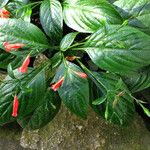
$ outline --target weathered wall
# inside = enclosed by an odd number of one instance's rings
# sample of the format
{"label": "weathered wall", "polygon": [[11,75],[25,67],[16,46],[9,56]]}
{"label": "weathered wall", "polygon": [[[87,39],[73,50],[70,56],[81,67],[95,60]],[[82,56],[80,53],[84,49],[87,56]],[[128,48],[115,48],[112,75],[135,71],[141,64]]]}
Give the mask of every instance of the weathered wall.
{"label": "weathered wall", "polygon": [[0,127],[0,150],[28,150],[30,149],[25,149],[20,145],[20,141],[22,129],[21,128],[17,128],[19,127],[15,125],[17,124],[11,124],[8,126],[9,125],[2,127]]}
{"label": "weathered wall", "polygon": [[150,133],[145,127],[142,120],[139,116],[136,117],[133,124],[126,128],[120,128],[111,124],[107,124],[102,118],[98,118],[94,112],[90,112],[89,116],[87,120],[82,120],[73,115],[72,116],[64,106],[54,120],[46,126],[38,131],[39,130],[33,131],[23,131],[21,141],[21,146],[41,150],[150,150]]}

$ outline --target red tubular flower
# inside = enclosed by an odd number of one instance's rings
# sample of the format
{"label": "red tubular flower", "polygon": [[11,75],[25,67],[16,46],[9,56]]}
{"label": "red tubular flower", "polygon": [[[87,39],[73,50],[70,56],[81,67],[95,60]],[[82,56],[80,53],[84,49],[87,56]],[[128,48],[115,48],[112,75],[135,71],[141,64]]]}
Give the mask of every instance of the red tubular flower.
{"label": "red tubular flower", "polygon": [[4,8],[1,8],[0,11],[0,18],[6,18],[6,19],[10,17],[10,12]]}
{"label": "red tubular flower", "polygon": [[28,66],[30,62],[30,55],[28,55],[24,61],[21,67],[18,68],[18,71],[22,73],[26,73],[28,70]]}
{"label": "red tubular flower", "polygon": [[23,47],[25,44],[20,43],[10,44],[8,43],[10,42],[4,42],[3,44],[5,48],[6,53],[7,52],[9,52],[13,49],[16,50]]}
{"label": "red tubular flower", "polygon": [[13,117],[17,117],[18,114],[19,102],[18,98],[15,94],[13,104],[13,110],[12,115]]}
{"label": "red tubular flower", "polygon": [[64,77],[63,77],[56,82],[56,83],[51,86],[51,88],[55,91],[57,91],[60,86],[61,86],[64,81]]}
{"label": "red tubular flower", "polygon": [[87,74],[80,72],[75,72],[75,74],[76,74],[82,78],[87,78]]}

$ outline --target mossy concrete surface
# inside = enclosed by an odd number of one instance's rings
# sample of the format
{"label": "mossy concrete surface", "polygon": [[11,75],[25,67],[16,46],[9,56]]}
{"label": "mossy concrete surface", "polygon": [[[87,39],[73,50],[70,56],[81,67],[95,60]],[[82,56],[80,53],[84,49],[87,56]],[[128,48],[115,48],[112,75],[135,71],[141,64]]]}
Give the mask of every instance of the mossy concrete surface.
{"label": "mossy concrete surface", "polygon": [[28,149],[23,148],[20,144],[20,141],[22,130],[18,125],[14,124],[9,124],[9,126],[7,125],[3,126],[5,127],[0,127],[0,150],[30,150]]}
{"label": "mossy concrete surface", "polygon": [[39,130],[32,131],[28,131],[24,130],[22,134],[21,143],[23,147],[35,149],[40,150],[150,150],[150,132],[146,129],[142,120],[137,114],[134,121],[129,127],[125,128],[121,128],[117,126],[110,124],[106,123],[106,121],[99,117],[92,111],[89,112],[89,116],[87,120],[83,120],[77,117],[72,114],[63,106],[62,106],[61,110],[53,121],[43,128]]}

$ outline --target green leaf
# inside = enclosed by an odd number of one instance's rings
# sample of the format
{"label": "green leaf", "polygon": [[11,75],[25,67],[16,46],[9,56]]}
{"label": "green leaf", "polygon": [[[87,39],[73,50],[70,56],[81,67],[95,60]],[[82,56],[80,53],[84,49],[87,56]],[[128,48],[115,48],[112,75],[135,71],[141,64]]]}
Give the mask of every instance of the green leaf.
{"label": "green leaf", "polygon": [[6,53],[0,50],[0,68],[3,69],[7,69],[8,64],[11,63],[12,67],[14,68],[12,69],[15,69],[21,65],[23,60],[24,60],[24,57],[17,57],[14,55]]}
{"label": "green leaf", "polygon": [[58,112],[59,111],[61,102],[59,97],[57,93],[55,93],[48,89],[45,95],[44,100],[36,109],[31,116],[29,116],[25,118],[19,120],[19,119],[17,120],[22,127],[25,128],[36,129],[40,128],[44,126],[48,123],[55,117]]}
{"label": "green leaf", "polygon": [[16,16],[14,17],[19,19],[20,18],[24,20],[25,21],[30,22],[31,20],[31,18],[32,10],[30,6],[26,6],[19,8],[15,10],[14,11],[15,15]]}
{"label": "green leaf", "polygon": [[104,103],[107,98],[106,95],[103,96],[97,99],[92,102],[93,105],[99,105],[103,103],[103,101]]}
{"label": "green leaf", "polygon": [[120,13],[123,18],[128,19],[129,19],[129,24],[132,26],[139,28],[146,33],[150,34],[150,1],[148,0],[117,0],[114,4]]}
{"label": "green leaf", "polygon": [[25,48],[30,48],[31,51],[32,49],[32,53],[35,54],[43,51],[48,48],[49,48],[49,44],[47,40],[45,35],[44,34],[39,28],[32,24],[24,21],[20,19],[0,19],[0,39],[0,46],[4,48],[2,45],[3,45],[3,42],[8,41],[10,43],[21,43],[25,44]]}
{"label": "green leaf", "polygon": [[150,110],[145,107],[140,103],[140,105],[142,108],[145,114],[149,117],[150,117]]}
{"label": "green leaf", "polygon": [[141,91],[149,87],[150,87],[150,68],[146,68],[148,67],[145,68],[140,71],[130,75],[126,76],[124,76],[124,80],[125,82],[128,86],[131,92],[133,93]]}
{"label": "green leaf", "polygon": [[14,74],[13,69],[11,64],[9,64],[7,68],[8,75],[13,79],[15,79],[16,78]]}
{"label": "green leaf", "polygon": [[52,68],[53,69],[54,69],[58,66],[59,66],[62,61],[62,54],[59,52],[57,53],[51,58]]}
{"label": "green leaf", "polygon": [[[25,75],[20,73],[16,70],[14,73],[14,74],[17,78],[18,79],[13,79],[8,76],[6,78],[2,84],[0,86],[0,123],[1,125],[6,123],[12,120],[14,120],[12,116],[11,115],[12,113],[13,97],[16,93],[16,91],[19,99],[19,109],[18,118],[22,118],[28,115],[34,111],[39,105],[43,100],[43,96],[45,92],[45,85],[46,87],[45,78],[45,71],[44,73],[45,67],[41,67],[43,68],[38,68],[32,71],[29,71],[29,73]],[[24,93],[21,89],[25,88],[31,89],[30,92],[26,93]]]}
{"label": "green leaf", "polygon": [[27,4],[29,0],[12,0],[14,1],[10,0],[8,4],[7,3],[7,8],[11,13],[11,17],[15,17],[15,16],[14,12],[22,8],[28,6],[25,4]]}
{"label": "green leaf", "polygon": [[32,9],[30,3],[29,5],[25,5],[28,3],[28,0],[14,0],[13,2],[9,2],[7,5],[7,9],[11,12],[11,18],[16,18],[21,19],[25,21],[30,22],[31,15],[32,13]]}
{"label": "green leaf", "polygon": [[145,66],[149,65],[150,63],[150,50],[149,46],[150,40],[150,36],[132,27],[126,26],[119,26],[111,25],[113,26],[108,26],[101,29],[96,32],[92,35],[91,36],[86,43],[81,49],[86,50],[92,60],[96,65],[105,70],[121,74],[133,73]]}
{"label": "green leaf", "polygon": [[42,3],[40,10],[40,20],[43,28],[46,33],[50,38],[51,39],[51,43],[56,42],[56,43],[60,41],[62,36],[63,21],[62,12],[62,8],[60,2],[57,0],[44,0]]}
{"label": "green leaf", "polygon": [[78,32],[73,32],[71,33],[70,33],[66,35],[65,35],[60,44],[60,48],[62,51],[66,51],[71,45],[74,41],[76,37],[78,34]]}
{"label": "green leaf", "polygon": [[[110,122],[112,122],[119,125],[125,126],[129,124],[133,119],[133,118],[135,111],[134,102],[131,96],[129,95],[131,94],[124,83],[123,84],[123,80],[121,84],[121,80],[120,77],[113,74],[107,73],[96,73],[95,71],[94,76],[97,80],[94,80],[92,79],[96,85],[100,84],[96,81],[101,81],[100,82],[104,85],[105,85],[106,93],[103,93],[103,99],[101,100],[104,100],[98,108],[97,106],[98,111],[96,112],[100,112],[103,117]],[[118,84],[120,86],[115,86]],[[96,86],[99,88],[100,86]]]}
{"label": "green leaf", "polygon": [[64,81],[62,85],[58,90],[58,92],[61,98],[64,103],[70,110],[70,111],[83,118],[86,118],[87,114],[88,107],[89,101],[89,89],[88,80],[84,78],[84,79],[77,75],[75,72],[83,72],[78,66],[72,63],[68,62],[64,63],[66,64],[62,63],[60,66],[53,81],[56,82],[57,82],[60,77],[64,76]]}
{"label": "green leaf", "polygon": [[82,32],[91,33],[97,30],[98,28],[102,27],[105,23],[106,22],[112,24],[120,24],[122,23],[122,19],[119,14],[114,8],[112,5],[107,2],[103,0],[99,1],[95,0],[74,0],[76,1],[70,0],[65,0],[64,5],[63,3],[64,8],[63,12],[64,16],[64,20],[67,25],[71,28],[77,31]]}
{"label": "green leaf", "polygon": [[0,0],[0,8],[4,6],[8,3],[9,0]]}

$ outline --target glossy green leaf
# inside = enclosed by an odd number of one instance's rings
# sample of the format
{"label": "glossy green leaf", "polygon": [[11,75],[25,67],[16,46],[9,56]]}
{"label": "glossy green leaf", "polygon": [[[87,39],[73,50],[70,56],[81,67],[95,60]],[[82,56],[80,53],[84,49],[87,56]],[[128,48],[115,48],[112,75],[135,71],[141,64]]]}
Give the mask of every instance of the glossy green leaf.
{"label": "glossy green leaf", "polygon": [[145,32],[149,34],[150,34],[150,1],[148,0],[117,0],[114,4],[120,13],[123,18],[128,19],[129,19],[129,24],[135,27],[140,28]]}
{"label": "glossy green leaf", "polygon": [[57,82],[60,77],[64,76],[64,81],[62,85],[59,89],[58,92],[61,98],[64,103],[70,110],[70,111],[83,118],[86,118],[87,114],[88,107],[89,101],[89,89],[88,80],[84,78],[82,78],[75,73],[76,72],[83,72],[78,66],[72,63],[68,62],[64,63],[66,64],[62,63],[58,69],[58,72],[57,72],[55,77],[53,81],[53,82]]}
{"label": "glossy green leaf", "polygon": [[8,75],[13,79],[15,78],[15,77],[12,66],[10,63],[7,68]]}
{"label": "glossy green leaf", "polygon": [[31,18],[32,10],[31,5],[24,5],[28,3],[28,0],[13,0],[15,1],[11,1],[7,4],[7,8],[11,13],[11,18],[15,18],[24,20],[25,21],[30,22]]}
{"label": "glossy green leaf", "polygon": [[56,43],[60,41],[62,36],[63,19],[62,12],[62,8],[60,2],[57,0],[44,0],[42,3],[40,10],[40,20],[43,28],[46,33],[50,38],[51,39],[51,43],[56,42]]}
{"label": "glossy green leaf", "polygon": [[97,99],[92,102],[93,105],[99,105],[103,103],[103,101],[104,103],[107,98],[106,96],[103,96]]}
{"label": "glossy green leaf", "polygon": [[[105,118],[107,120],[116,124],[124,126],[128,125],[133,120],[134,112],[135,114],[134,102],[131,96],[129,91],[124,83],[120,84],[121,82],[120,78],[118,76],[108,73],[94,73],[95,78],[105,85],[105,88],[107,92],[106,94],[105,92],[103,97],[106,97],[106,100],[98,107],[97,108]],[[98,84],[94,79],[94,81],[96,85]]]}
{"label": "glossy green leaf", "polygon": [[51,59],[52,67],[52,69],[54,69],[60,65],[62,60],[62,54],[60,52],[56,53]]}
{"label": "glossy green leaf", "polygon": [[19,119],[17,120],[22,127],[25,128],[36,129],[40,128],[44,126],[52,120],[58,112],[59,111],[61,102],[59,97],[58,94],[53,92],[49,89],[48,89],[45,95],[43,102],[41,103],[40,104],[33,113],[32,115],[25,118],[19,120]]}
{"label": "glossy green leaf", "polygon": [[[2,84],[0,86],[0,124],[4,124],[12,120],[14,120],[12,116],[11,115],[12,113],[13,97],[16,93],[16,91],[19,99],[19,109],[18,118],[21,118],[26,116],[33,112],[43,100],[43,96],[45,92],[45,75],[44,68],[40,68],[42,69],[36,69],[34,70],[29,72],[29,74],[25,75],[18,72],[17,70],[14,72],[15,76],[18,79],[13,79],[8,76],[6,78]],[[30,91],[30,92],[25,93],[23,92],[24,88],[32,89]]]}
{"label": "glossy green leaf", "polygon": [[70,33],[66,35],[65,35],[60,44],[60,48],[62,51],[66,51],[71,45],[74,41],[76,37],[78,34],[78,32],[73,32],[71,33]]}
{"label": "glossy green leaf", "polygon": [[0,8],[4,6],[8,3],[9,0],[0,0]]}
{"label": "glossy green leaf", "polygon": [[112,5],[107,2],[103,0],[99,1],[95,0],[73,0],[65,0],[63,5],[64,7],[63,13],[64,15],[64,20],[67,25],[71,28],[77,31],[82,32],[91,33],[95,31],[99,28],[103,26],[105,23],[106,22],[112,24],[120,24],[122,23],[122,19],[119,14],[114,8]]}
{"label": "glossy green leaf", "polygon": [[133,73],[145,66],[149,65],[150,63],[150,49],[149,45],[150,41],[150,36],[132,27],[126,26],[118,26],[112,25],[114,26],[110,26],[104,27],[105,28],[99,30],[92,35],[91,36],[86,43],[81,49],[86,50],[93,62],[102,69],[121,74],[132,73]]}
{"label": "glossy green leaf", "polygon": [[124,80],[125,82],[128,86],[131,92],[133,93],[141,91],[149,87],[150,87],[150,68],[146,68],[148,67],[145,68],[140,71],[130,75],[124,77]]}
{"label": "glossy green leaf", "polygon": [[0,50],[0,68],[3,69],[7,69],[8,64],[11,63],[11,64],[13,68],[14,69],[15,69],[21,65],[24,58],[25,57],[17,57],[14,55],[6,53],[2,50]]}
{"label": "glossy green leaf", "polygon": [[48,48],[49,48],[49,44],[46,37],[42,31],[39,28],[32,24],[24,21],[20,19],[0,19],[0,45],[2,48],[3,42],[7,41],[11,43],[21,43],[25,44],[25,48],[30,48],[30,50],[33,50],[33,54],[41,52]]}
{"label": "glossy green leaf", "polygon": [[[24,6],[28,3],[29,0],[12,0],[14,1],[10,0],[8,4],[7,2],[7,8],[11,13],[11,17],[15,17],[14,18],[17,16],[13,13],[19,10],[20,9],[24,9],[24,7],[28,7],[28,6]],[[30,7],[31,6],[29,6],[29,7]],[[21,13],[21,12],[20,11],[20,13]]]}
{"label": "glossy green leaf", "polygon": [[19,8],[13,11],[14,15],[14,17],[19,19],[20,18],[24,20],[25,21],[30,22],[31,21],[31,17],[32,11],[31,7],[27,6],[25,6],[20,8]]}

